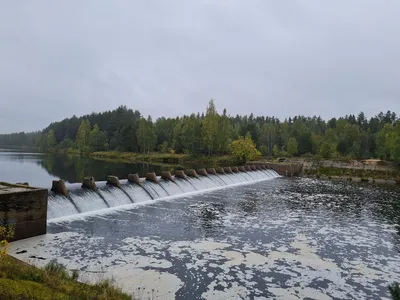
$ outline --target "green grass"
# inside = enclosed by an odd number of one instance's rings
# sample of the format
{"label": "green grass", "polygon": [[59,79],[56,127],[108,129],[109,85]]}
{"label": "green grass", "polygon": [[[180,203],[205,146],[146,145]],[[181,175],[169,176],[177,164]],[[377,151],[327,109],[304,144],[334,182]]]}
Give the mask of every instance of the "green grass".
{"label": "green grass", "polygon": [[124,293],[119,289],[113,286],[113,283],[109,281],[104,281],[94,285],[89,285],[75,281],[79,275],[76,271],[69,274],[65,267],[59,264],[55,261],[51,261],[44,269],[40,269],[22,262],[9,256],[0,259],[0,283],[1,299],[18,300],[16,299],[26,300],[30,299],[69,300],[104,300],[108,299],[123,300],[133,299],[132,297]]}
{"label": "green grass", "polygon": [[399,283],[394,283],[390,285],[389,286],[389,291],[391,296],[393,300],[400,300],[400,288]]}

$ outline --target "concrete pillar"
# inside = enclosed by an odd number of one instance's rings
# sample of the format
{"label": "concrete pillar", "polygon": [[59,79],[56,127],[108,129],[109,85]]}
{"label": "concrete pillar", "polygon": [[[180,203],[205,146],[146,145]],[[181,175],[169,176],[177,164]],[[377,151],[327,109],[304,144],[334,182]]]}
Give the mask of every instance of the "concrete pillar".
{"label": "concrete pillar", "polygon": [[260,164],[261,169],[263,170],[267,169],[266,168],[265,164]]}
{"label": "concrete pillar", "polygon": [[245,165],[244,167],[246,171],[252,171],[251,167],[249,165]]}
{"label": "concrete pillar", "polygon": [[134,183],[141,186],[142,184],[142,182],[139,177],[138,174],[129,174],[128,176],[128,180],[130,183]]}
{"label": "concrete pillar", "polygon": [[190,177],[194,177],[197,178],[198,176],[197,172],[193,169],[189,169],[185,171],[186,175]]}
{"label": "concrete pillar", "polygon": [[174,181],[174,180],[170,172],[168,171],[162,171],[161,174],[161,178],[165,180]]}
{"label": "concrete pillar", "polygon": [[208,176],[208,175],[207,171],[203,168],[201,170],[200,168],[197,172],[198,174],[204,176]]}
{"label": "concrete pillar", "polygon": [[246,172],[246,168],[243,166],[239,166],[238,169],[240,172]]}
{"label": "concrete pillar", "polygon": [[207,173],[211,174],[216,175],[216,170],[213,168],[208,168],[207,171]]}
{"label": "concrete pillar", "polygon": [[261,170],[261,167],[258,163],[256,166],[255,164],[256,170]]}
{"label": "concrete pillar", "polygon": [[187,180],[187,177],[184,171],[183,170],[179,170],[175,172],[175,177]]}
{"label": "concrete pillar", "polygon": [[255,171],[256,170],[257,170],[256,166],[254,165],[250,165],[251,170]]}
{"label": "concrete pillar", "polygon": [[97,189],[95,181],[93,177],[85,177],[82,184],[82,187],[88,189],[92,190],[96,190]]}
{"label": "concrete pillar", "polygon": [[232,169],[229,167],[224,167],[223,169],[225,173],[229,174],[232,173]]}
{"label": "concrete pillar", "polygon": [[107,180],[107,184],[120,188],[120,184],[119,179],[117,176],[110,176],[112,175],[108,176]]}
{"label": "concrete pillar", "polygon": [[216,167],[216,172],[220,174],[225,174],[224,169],[220,167],[218,167],[217,169]]}
{"label": "concrete pillar", "polygon": [[237,167],[231,167],[232,172],[236,173],[240,171],[239,170]]}
{"label": "concrete pillar", "polygon": [[52,185],[51,191],[55,192],[53,193],[64,195],[66,197],[70,196],[69,195],[69,194],[66,187],[65,182],[62,180],[53,180]]}
{"label": "concrete pillar", "polygon": [[158,183],[158,179],[155,173],[153,172],[151,173],[146,173],[146,177],[145,175],[146,180],[156,183]]}

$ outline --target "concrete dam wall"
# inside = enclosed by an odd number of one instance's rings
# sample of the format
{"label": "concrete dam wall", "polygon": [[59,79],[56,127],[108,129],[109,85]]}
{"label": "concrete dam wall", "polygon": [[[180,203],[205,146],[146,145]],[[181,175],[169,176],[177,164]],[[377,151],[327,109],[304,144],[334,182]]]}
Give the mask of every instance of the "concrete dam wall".
{"label": "concrete dam wall", "polygon": [[2,226],[12,225],[14,228],[14,234],[13,241],[46,233],[48,196],[48,190],[29,187],[22,185],[13,185],[2,183],[0,183],[0,221]]}

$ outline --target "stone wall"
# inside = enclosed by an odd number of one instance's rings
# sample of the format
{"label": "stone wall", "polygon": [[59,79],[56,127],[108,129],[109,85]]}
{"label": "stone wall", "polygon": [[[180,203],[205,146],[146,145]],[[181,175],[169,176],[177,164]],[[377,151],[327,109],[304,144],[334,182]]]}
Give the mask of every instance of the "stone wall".
{"label": "stone wall", "polygon": [[48,189],[40,189],[17,185],[12,185],[0,183],[0,225],[9,224],[14,226],[14,240],[18,240],[43,234],[46,234],[47,218]]}
{"label": "stone wall", "polygon": [[282,176],[290,176],[288,177],[295,176],[299,176],[302,171],[303,165],[301,164],[280,163],[279,163],[265,163],[265,166],[270,169],[272,169]]}

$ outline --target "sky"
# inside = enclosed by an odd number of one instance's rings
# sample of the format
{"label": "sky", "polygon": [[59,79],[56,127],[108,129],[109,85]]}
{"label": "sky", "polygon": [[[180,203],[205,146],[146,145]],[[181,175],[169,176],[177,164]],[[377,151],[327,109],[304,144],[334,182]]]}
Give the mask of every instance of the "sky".
{"label": "sky", "polygon": [[296,115],[319,115],[326,119],[362,111],[369,117],[383,111],[390,110],[400,114],[400,1],[396,0],[297,0],[248,0],[176,0],[142,1],[120,0],[52,0],[18,1],[0,0],[0,133],[40,130],[52,122],[68,117],[114,109],[123,104],[155,119],[161,116],[171,117],[205,111],[208,101],[213,98],[219,111],[226,108],[229,114],[251,114],[283,118]]}

